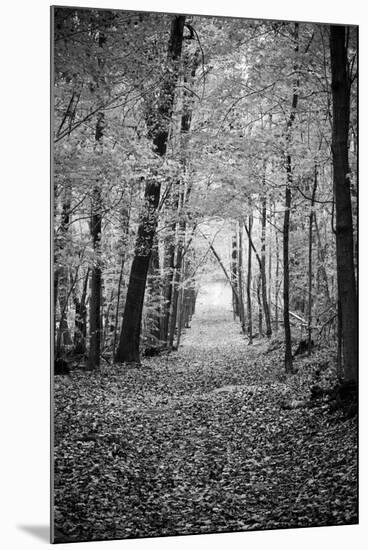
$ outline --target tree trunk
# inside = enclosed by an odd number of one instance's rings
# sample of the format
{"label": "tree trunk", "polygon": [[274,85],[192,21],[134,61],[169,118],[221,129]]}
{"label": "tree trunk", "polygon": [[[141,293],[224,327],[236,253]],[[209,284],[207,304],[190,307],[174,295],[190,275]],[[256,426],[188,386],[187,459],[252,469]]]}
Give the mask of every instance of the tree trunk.
{"label": "tree trunk", "polygon": [[313,239],[313,225],[314,213],[315,197],[317,189],[318,177],[317,170],[317,166],[315,166],[313,187],[312,191],[311,204],[311,208],[309,216],[309,236],[308,259],[308,355],[312,354],[311,353],[312,345],[312,305],[313,301],[312,292],[312,286],[313,272],[312,267]]}
{"label": "tree trunk", "polygon": [[173,291],[171,309],[170,313],[169,334],[169,348],[172,349],[173,347],[175,332],[178,316],[178,308],[179,304],[180,292],[179,286],[181,278],[182,270],[183,252],[183,248],[185,235],[186,224],[182,219],[179,224],[177,248],[176,253],[176,258],[173,281]]}
{"label": "tree trunk", "polygon": [[252,335],[253,331],[252,320],[252,307],[251,292],[252,270],[252,254],[251,237],[253,221],[253,216],[251,213],[249,216],[249,222],[248,245],[248,259],[247,282],[247,301],[248,323],[248,330],[249,344],[253,344],[253,339]]}
{"label": "tree trunk", "polygon": [[337,372],[338,378],[343,379],[344,377],[344,373],[342,359],[343,347],[342,324],[341,305],[338,299],[337,310],[338,308],[337,315]]}
{"label": "tree trunk", "polygon": [[[289,309],[290,305],[289,292],[289,234],[290,218],[291,196],[291,191],[288,184],[285,191],[285,208],[283,230],[283,302],[284,300],[283,309],[284,307],[283,313],[285,337],[285,369],[288,374],[292,371],[292,358],[291,335]],[[288,165],[291,164],[290,155],[288,155]]]}
{"label": "tree trunk", "polygon": [[[92,192],[92,210],[90,227],[94,256],[91,272],[90,314],[90,320],[89,327],[90,331],[89,348],[89,353],[87,365],[87,370],[93,370],[99,367],[100,363],[101,333],[101,308],[102,286],[101,247],[102,213],[102,199],[100,182],[97,181]],[[104,113],[99,113],[97,120],[95,136],[96,146],[97,152],[102,146],[102,140],[105,121],[104,117]]]}
{"label": "tree trunk", "polygon": [[324,284],[324,289],[326,297],[327,304],[331,306],[331,296],[330,294],[328,278],[325,266],[325,252],[322,246],[319,228],[318,225],[316,212],[314,212],[314,221],[317,239],[318,253],[318,259],[320,264],[319,267],[319,272],[322,276]]}
{"label": "tree trunk", "polygon": [[75,323],[74,346],[74,354],[78,356],[83,356],[86,352],[87,321],[87,310],[86,303],[88,283],[90,271],[90,268],[87,268],[87,270],[84,282],[81,296],[80,300],[75,292],[73,299],[75,307]]}
{"label": "tree trunk", "polygon": [[[271,315],[272,309],[272,298],[271,294],[272,284],[272,227],[270,227],[269,249],[268,260],[268,302],[269,308],[270,324],[272,328],[272,313]],[[270,204],[270,220],[272,221],[273,214],[272,211],[272,207]]]}
{"label": "tree trunk", "polygon": [[242,332],[245,334],[246,333],[245,320],[244,301],[243,294],[244,296],[243,287],[243,254],[242,231],[242,227],[240,223],[238,225],[238,287],[238,293],[239,315]]}
{"label": "tree trunk", "polygon": [[252,239],[248,229],[244,220],[244,227],[247,233],[250,246],[251,246],[254,252],[259,265],[260,273],[261,287],[260,291],[261,293],[263,309],[265,313],[267,336],[270,337],[272,333],[269,311],[269,305],[267,301],[267,285],[265,267],[265,248],[262,242],[263,256],[263,260],[258,253],[255,247]]}
{"label": "tree trunk", "polygon": [[[57,337],[57,341],[55,353],[56,357],[62,353],[62,349],[65,345],[70,346],[72,342],[67,320],[68,302],[67,297],[69,294],[69,271],[66,266],[58,263],[57,253],[55,260],[56,266],[54,274],[54,303],[55,307],[54,314],[56,318],[56,306],[58,300],[60,311],[59,327]],[[68,183],[65,193],[61,215],[61,222],[55,238],[58,243],[60,253],[65,248],[70,220],[71,198],[71,188]]]}
{"label": "tree trunk", "polygon": [[257,281],[257,291],[258,311],[258,325],[259,337],[263,336],[263,314],[261,296],[261,288],[262,284],[261,279],[261,274],[259,274]]}
{"label": "tree trunk", "polygon": [[[291,131],[292,126],[295,119],[298,100],[299,88],[299,81],[297,78],[294,86],[290,116],[287,123],[287,137],[286,168],[287,180],[285,192],[285,207],[283,229],[283,295],[284,301],[283,308],[283,312],[285,339],[285,369],[287,373],[292,373],[292,352],[291,339],[290,318],[289,311],[290,297],[289,293],[290,289],[289,284],[289,235],[290,227],[291,191],[291,186],[293,182],[292,169],[292,163],[290,151]],[[298,34],[299,32],[299,24],[295,22],[295,38],[296,42],[295,49],[296,55],[299,50]],[[297,72],[297,63],[293,67]]]}
{"label": "tree trunk", "polygon": [[[171,347],[173,345],[171,328],[172,324],[172,320],[171,316],[173,307],[173,299],[178,300],[177,292],[174,297],[174,291],[176,275],[175,264],[175,255],[177,248],[175,241],[177,226],[180,240],[180,232],[185,233],[186,228],[186,224],[183,220],[178,223],[174,222],[171,228],[171,238],[169,237],[167,261],[168,273],[164,293],[164,317],[162,333],[164,341]],[[192,62],[190,65],[186,55],[184,61],[184,83],[183,100],[180,129],[181,153],[181,165],[185,170],[187,138],[190,130],[192,115],[192,111],[193,95],[190,88],[193,84],[194,79],[199,62],[198,49],[193,56]],[[184,203],[188,201],[191,191],[192,186],[191,182],[188,183],[186,191],[181,189],[183,185],[179,178],[173,199],[175,213],[178,214]]]}
{"label": "tree trunk", "polygon": [[[231,277],[234,287],[238,278],[237,271],[238,258],[237,245],[237,239],[236,234],[232,236],[232,241],[231,264]],[[232,297],[233,311],[234,321],[239,315],[239,306],[237,294],[235,293],[233,287],[232,292]]]}
{"label": "tree trunk", "polygon": [[[178,297],[177,302],[177,334],[176,349],[178,349],[180,344],[182,330],[183,322],[183,318],[184,310],[183,312],[184,300],[184,289],[180,288]],[[183,272],[181,277],[182,279],[183,277]],[[181,271],[184,272],[184,270]]]}
{"label": "tree trunk", "polygon": [[[145,190],[145,202],[147,206],[139,224],[135,253],[131,269],[119,345],[117,350],[115,359],[117,363],[130,362],[140,363],[139,349],[143,304],[150,257],[152,246],[157,224],[157,212],[160,196],[160,183],[156,181],[148,181]],[[158,101],[158,106],[150,106],[147,112],[146,117],[149,134],[152,139],[155,152],[162,157],[166,154],[170,120],[171,120],[176,86],[179,72],[179,63],[182,47],[185,16],[173,16],[168,51],[168,66]]]}
{"label": "tree trunk", "polygon": [[123,277],[125,264],[126,254],[126,249],[129,231],[129,227],[131,208],[131,203],[132,195],[130,195],[130,201],[129,205],[127,209],[123,209],[122,214],[122,240],[121,244],[122,248],[121,253],[121,260],[119,277],[118,281],[117,296],[114,324],[113,345],[113,360],[115,363],[115,358],[117,338],[119,317],[119,309],[120,305],[121,289],[123,281]]}
{"label": "tree trunk", "polygon": [[155,237],[151,254],[148,279],[148,291],[147,304],[149,307],[149,312],[147,315],[147,336],[146,338],[148,347],[158,347],[160,343],[160,337],[161,333],[160,324],[161,317],[160,316],[160,305],[161,293],[159,256],[157,234]]}
{"label": "tree trunk", "polygon": [[330,39],[333,109],[332,150],[333,158],[333,175],[336,210],[336,246],[338,293],[341,311],[343,343],[344,377],[345,382],[357,382],[357,305],[356,286],[354,268],[354,253],[352,213],[349,171],[348,152],[349,121],[350,113],[350,84],[347,69],[346,30],[345,26],[336,26],[332,25]]}
{"label": "tree trunk", "polygon": [[280,261],[279,246],[278,229],[275,229],[276,254],[276,260],[275,283],[275,331],[278,332],[279,328],[279,305],[278,305],[280,285],[279,276],[279,263]]}
{"label": "tree trunk", "polygon": [[172,301],[173,289],[173,281],[175,266],[175,246],[176,222],[171,225],[170,235],[165,239],[164,246],[165,251],[164,262],[164,272],[165,274],[164,279],[163,300],[161,326],[161,333],[160,337],[163,342],[168,343],[170,320],[170,313]]}
{"label": "tree trunk", "polygon": [[102,316],[103,320],[102,346],[102,351],[105,350],[107,338],[108,338],[108,333],[113,332],[110,328],[111,324],[110,319],[110,313],[112,309],[113,305],[114,296],[115,292],[114,288],[112,288],[110,294],[110,298],[107,304],[106,310],[104,315]]}
{"label": "tree trunk", "polygon": [[269,304],[267,298],[267,291],[266,268],[266,197],[262,197],[262,217],[261,240],[261,262],[260,267],[262,286],[262,302],[264,310],[266,329],[266,335],[269,339],[272,334],[272,330],[271,325]]}

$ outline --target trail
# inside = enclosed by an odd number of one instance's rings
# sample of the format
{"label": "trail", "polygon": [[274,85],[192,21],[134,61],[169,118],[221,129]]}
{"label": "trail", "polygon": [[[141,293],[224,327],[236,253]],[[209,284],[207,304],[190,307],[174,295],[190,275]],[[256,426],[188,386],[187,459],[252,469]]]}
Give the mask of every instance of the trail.
{"label": "trail", "polygon": [[285,382],[282,361],[276,354],[265,354],[267,342],[250,347],[230,313],[229,288],[217,284],[202,291],[190,329],[186,330],[178,352],[144,360],[142,368],[128,369],[106,367],[97,373],[74,372],[71,384],[60,382],[55,389],[55,441],[58,460],[55,465],[55,523],[68,540],[88,540],[220,532],[228,531],[345,524],[356,522],[356,444],[353,423],[337,423],[323,408],[284,410],[280,404],[291,387]]}

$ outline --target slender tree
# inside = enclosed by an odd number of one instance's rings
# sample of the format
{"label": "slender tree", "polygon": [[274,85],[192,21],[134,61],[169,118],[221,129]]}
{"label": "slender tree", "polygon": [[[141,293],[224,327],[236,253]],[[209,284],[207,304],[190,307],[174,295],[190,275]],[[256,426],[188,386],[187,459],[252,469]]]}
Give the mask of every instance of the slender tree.
{"label": "slender tree", "polygon": [[[294,86],[292,100],[291,110],[289,118],[287,122],[287,135],[286,168],[287,180],[285,188],[284,220],[283,225],[283,312],[285,339],[285,369],[287,373],[292,372],[292,354],[291,339],[290,316],[289,312],[290,306],[290,287],[289,264],[289,243],[290,221],[291,201],[292,199],[291,188],[293,181],[293,174],[292,161],[290,149],[291,135],[291,130],[296,114],[296,110],[298,102],[299,92],[299,79],[297,78]],[[295,22],[294,38],[296,43],[295,48],[296,55],[299,50],[298,33],[299,35],[299,24]],[[295,64],[294,69],[298,70]]]}
{"label": "slender tree", "polygon": [[242,233],[243,229],[241,224],[238,222],[238,270],[237,268],[238,276],[238,293],[239,313],[241,328],[243,333],[246,334],[245,317],[244,299],[243,282],[243,237]]}
{"label": "slender tree", "polygon": [[[267,290],[266,267],[266,212],[267,214],[266,205],[266,198],[264,195],[262,198],[262,213],[261,236],[261,245],[260,268],[261,283],[262,297],[262,302],[264,311],[266,328],[266,336],[269,337],[272,335],[271,321],[270,316],[270,303],[267,298]],[[269,283],[270,286],[270,280]]]}
{"label": "slender tree", "polygon": [[[237,273],[237,266],[238,262],[237,257],[238,253],[237,252],[237,239],[236,234],[233,234],[232,237],[231,260],[231,278],[235,287],[237,279],[238,278]],[[232,288],[232,297],[233,311],[234,321],[239,315],[239,305],[237,295]]]}
{"label": "slender tree", "polygon": [[[259,289],[261,300],[262,305],[265,316],[266,322],[266,332],[268,337],[270,337],[272,333],[269,310],[269,305],[267,299],[267,285],[266,280],[265,257],[265,247],[263,243],[265,239],[265,233],[263,233],[262,242],[263,260],[257,251],[248,228],[244,220],[244,227],[248,236],[249,244],[253,250],[255,254],[259,267],[260,288]],[[258,286],[257,291],[258,293]]]}
{"label": "slender tree", "polygon": [[247,281],[247,302],[248,324],[248,330],[249,344],[253,344],[253,337],[252,314],[252,304],[251,293],[252,271],[252,252],[251,239],[253,220],[253,216],[250,212],[248,222],[249,229],[248,234],[248,258]]}
{"label": "slender tree", "polygon": [[318,176],[317,165],[315,165],[314,172],[313,186],[312,191],[311,204],[309,218],[309,231],[308,254],[308,355],[312,354],[311,353],[312,345],[312,313],[313,297],[312,293],[313,279],[313,259],[312,255],[313,251],[313,228],[314,214],[315,198],[317,189],[318,181]]}

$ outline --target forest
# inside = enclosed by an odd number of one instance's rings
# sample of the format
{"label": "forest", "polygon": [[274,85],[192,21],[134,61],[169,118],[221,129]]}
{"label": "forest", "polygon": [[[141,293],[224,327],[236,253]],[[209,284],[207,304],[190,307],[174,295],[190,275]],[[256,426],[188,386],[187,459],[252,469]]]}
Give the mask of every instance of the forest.
{"label": "forest", "polygon": [[52,24],[53,118],[53,428],[53,540],[59,542],[349,524],[358,522],[357,481],[358,346],[357,291],[358,130],[357,109],[357,26],[77,8],[53,8]]}

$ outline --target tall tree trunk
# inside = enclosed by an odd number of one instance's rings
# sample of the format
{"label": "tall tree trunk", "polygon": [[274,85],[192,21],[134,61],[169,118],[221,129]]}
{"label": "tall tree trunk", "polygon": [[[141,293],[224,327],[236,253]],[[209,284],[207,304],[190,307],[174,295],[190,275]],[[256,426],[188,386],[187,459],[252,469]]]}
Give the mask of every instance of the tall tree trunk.
{"label": "tall tree trunk", "polygon": [[313,215],[314,221],[316,234],[317,238],[318,254],[318,260],[320,264],[319,267],[319,272],[322,276],[324,284],[324,289],[326,297],[327,304],[331,306],[331,296],[330,294],[328,278],[325,265],[325,252],[322,246],[319,228],[317,218],[316,212],[314,212],[314,217]]}
{"label": "tall tree trunk", "polygon": [[258,325],[259,337],[263,336],[263,314],[261,296],[261,288],[262,284],[261,279],[261,274],[259,274],[257,281],[257,291],[258,311]]}
{"label": "tall tree trunk", "polygon": [[[288,374],[292,371],[292,357],[291,334],[289,309],[290,305],[289,290],[289,236],[290,218],[291,196],[291,191],[288,184],[285,191],[285,208],[283,230],[283,307],[283,313],[285,337],[285,369]],[[291,162],[289,154],[288,156],[288,167]]]}
{"label": "tall tree trunk", "polygon": [[[184,303],[184,296],[185,290],[182,286],[179,291],[179,293],[177,301],[177,334],[176,349],[178,349],[180,344],[182,329],[183,323],[183,319],[184,309],[183,311]],[[183,278],[185,270],[182,268],[181,280]]]}
{"label": "tall tree trunk", "polygon": [[248,323],[248,330],[249,344],[253,344],[253,340],[252,311],[251,286],[252,278],[252,254],[251,237],[253,221],[253,216],[254,215],[250,214],[248,224],[249,222],[248,245],[248,258],[247,281],[247,301]]}
{"label": "tall tree trunk", "polygon": [[[293,92],[292,102],[290,115],[287,124],[287,136],[286,168],[287,180],[285,194],[285,207],[283,229],[283,297],[284,301],[283,308],[284,327],[285,337],[285,369],[287,373],[292,373],[292,355],[291,336],[289,306],[290,304],[290,288],[289,265],[289,242],[290,220],[291,198],[292,200],[291,190],[291,186],[293,182],[291,152],[290,154],[291,131],[293,123],[295,119],[298,100],[299,88],[299,80],[296,79]],[[295,30],[294,35],[296,42],[295,49],[296,55],[299,50],[299,43],[298,39],[299,31],[299,24],[295,22]],[[295,63],[294,68],[297,72],[297,66]]]}
{"label": "tall tree trunk", "polygon": [[[130,362],[140,363],[140,356],[139,349],[142,314],[148,269],[152,246],[157,224],[157,212],[160,196],[160,182],[153,180],[146,182],[145,197],[146,207],[139,224],[135,253],[131,270],[119,343],[115,359],[117,363]],[[155,152],[162,157],[166,154],[169,131],[169,126],[172,116],[176,85],[179,73],[179,62],[181,57],[185,16],[173,16],[168,51],[168,66],[159,97],[157,106],[148,108],[146,119],[150,137],[152,138]]]}
{"label": "tall tree trunk", "polygon": [[[164,288],[163,325],[161,333],[164,341],[171,347],[173,342],[170,345],[171,325],[171,315],[173,306],[172,302],[173,298],[178,299],[177,292],[174,298],[175,274],[175,257],[177,246],[175,242],[177,227],[179,225],[178,229],[179,233],[185,231],[185,223],[181,222],[178,225],[176,221],[171,225],[171,235],[168,239],[167,266],[168,273],[166,279],[166,283]],[[188,55],[184,57],[184,82],[183,101],[180,128],[181,156],[181,163],[183,171],[185,172],[187,139],[190,129],[192,117],[192,110],[193,96],[191,89],[200,59],[198,49],[193,55],[190,64]],[[181,188],[182,184],[180,178],[174,191],[173,208],[177,215],[180,208],[180,199],[183,203],[183,197]],[[185,195],[185,203],[189,200],[192,185],[189,181]]]}
{"label": "tall tree trunk", "polygon": [[76,313],[75,322],[74,347],[74,355],[84,355],[86,352],[87,319],[87,309],[86,304],[88,283],[90,271],[90,269],[88,266],[84,281],[82,291],[81,298],[79,299],[76,292],[74,294],[73,299],[75,307],[75,315]]}
{"label": "tall tree trunk", "polygon": [[173,289],[173,280],[175,268],[175,251],[176,221],[171,226],[170,235],[165,239],[164,246],[165,253],[164,254],[164,279],[162,315],[160,329],[161,327],[161,332],[160,337],[162,341],[168,344],[170,313],[172,301]]}
{"label": "tall tree trunk", "polygon": [[272,333],[269,311],[269,305],[267,299],[267,286],[265,266],[265,248],[262,242],[263,255],[263,259],[258,253],[255,247],[247,226],[244,220],[244,227],[247,233],[250,246],[251,246],[255,254],[257,261],[259,265],[260,273],[261,286],[260,290],[262,299],[262,304],[265,315],[266,323],[267,336],[270,337]]}
{"label": "tall tree trunk", "polygon": [[[237,243],[237,238],[235,233],[232,237],[231,265],[231,277],[234,286],[236,286],[236,282],[238,278],[237,269],[238,260]],[[233,311],[234,321],[239,315],[239,306],[237,294],[235,292],[233,287],[232,290],[232,297]]]}
{"label": "tall tree trunk", "polygon": [[246,333],[245,320],[244,299],[243,282],[243,249],[242,230],[242,226],[239,222],[238,227],[238,287],[238,293],[239,315],[242,332],[245,334]]}
{"label": "tall tree trunk", "polygon": [[[55,309],[54,314],[56,318],[56,306],[58,300],[61,315],[60,315],[55,354],[56,358],[61,354],[64,346],[70,346],[72,342],[67,319],[69,287],[70,280],[68,267],[62,264],[58,264],[58,258],[56,253],[55,263],[54,282],[54,299]],[[62,206],[61,221],[56,237],[58,243],[59,253],[65,248],[70,220],[71,198],[71,187],[68,182]]]}
{"label": "tall tree trunk", "polygon": [[103,316],[102,315],[103,320],[102,345],[102,351],[105,349],[108,336],[108,334],[112,332],[110,318],[110,313],[113,307],[113,302],[114,298],[115,290],[116,289],[112,288],[110,293],[110,297],[106,306],[106,310]]}
{"label": "tall tree trunk", "polygon": [[[101,183],[97,180],[92,192],[92,209],[90,229],[94,254],[93,263],[91,271],[90,313],[90,318],[89,328],[90,332],[89,347],[89,353],[87,365],[87,370],[93,370],[99,367],[100,363],[101,333],[102,326],[101,313],[102,281],[101,252],[102,211]],[[97,153],[101,151],[104,126],[105,122],[104,113],[99,113],[97,120],[95,136],[96,148]]]}
{"label": "tall tree trunk", "polygon": [[312,294],[313,272],[312,266],[313,240],[313,225],[314,213],[315,197],[317,189],[318,179],[317,167],[315,164],[314,175],[314,179],[312,191],[311,203],[311,207],[309,217],[309,235],[308,258],[308,355],[312,354],[311,353],[312,345],[312,309],[313,299]]}
{"label": "tall tree trunk", "polygon": [[129,207],[123,209],[122,214],[122,228],[121,251],[121,260],[117,292],[117,297],[115,314],[114,323],[113,346],[112,353],[113,351],[113,360],[115,363],[115,356],[117,340],[119,317],[119,312],[121,292],[126,256],[126,249],[129,233],[129,226],[131,209],[132,193],[130,195]]}
{"label": "tall tree trunk", "polygon": [[275,228],[275,232],[276,254],[276,260],[275,283],[275,329],[277,333],[279,329],[279,305],[278,305],[280,285],[279,276],[279,264],[280,260],[279,245],[278,230],[279,229]]}
{"label": "tall tree trunk", "polygon": [[[272,317],[271,313],[272,309],[272,299],[271,295],[272,283],[272,227],[270,227],[270,232],[268,262],[268,301],[269,309],[270,323],[272,327]],[[270,219],[272,223],[273,214],[272,209],[272,205],[270,202]]]}
{"label": "tall tree trunk", "polygon": [[344,379],[344,372],[342,359],[343,347],[342,323],[341,304],[338,299],[337,308],[337,374],[340,379]]}
{"label": "tall tree trunk", "polygon": [[346,382],[357,382],[357,305],[356,286],[354,268],[354,254],[353,231],[348,152],[349,123],[350,111],[350,84],[347,69],[346,30],[345,26],[336,26],[332,25],[330,37],[331,68],[332,74],[333,120],[332,138],[333,172],[334,189],[336,208],[336,246],[338,293],[341,310],[343,342],[344,378]]}
{"label": "tall tree trunk", "polygon": [[147,305],[149,306],[149,310],[146,323],[147,327],[147,347],[151,347],[154,348],[159,346],[161,333],[160,324],[160,307],[161,293],[159,256],[157,235],[155,235],[154,241],[151,254],[148,279]]}
{"label": "tall tree trunk", "polygon": [[269,338],[272,334],[271,322],[270,317],[270,305],[267,299],[267,291],[266,268],[266,197],[262,197],[262,215],[261,238],[261,262],[260,267],[262,286],[262,302],[264,311],[266,328],[266,336]]}
{"label": "tall tree trunk", "polygon": [[[91,273],[90,312],[90,318],[89,329],[90,331],[88,360],[86,365],[88,370],[93,370],[99,367],[100,363],[101,340],[102,334],[102,318],[101,314],[102,292],[101,240],[102,222],[102,209],[101,178],[94,185],[92,192],[92,200],[90,229],[94,255]],[[98,155],[102,154],[104,129],[105,123],[105,116],[104,112],[98,112],[95,133],[95,153]],[[97,35],[98,37],[98,44],[97,63],[98,67],[97,82],[97,94],[100,95],[100,88],[102,79],[103,61],[100,54],[106,42],[106,34],[100,30]]]}
{"label": "tall tree trunk", "polygon": [[[176,257],[173,281],[173,291],[171,309],[170,313],[169,334],[169,348],[172,349],[173,347],[175,332],[178,316],[178,310],[180,294],[180,289],[179,287],[182,273],[183,251],[185,238],[186,224],[184,220],[179,220],[178,239],[176,253]],[[183,200],[182,196],[181,203]]]}

